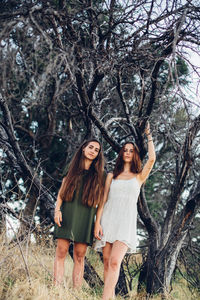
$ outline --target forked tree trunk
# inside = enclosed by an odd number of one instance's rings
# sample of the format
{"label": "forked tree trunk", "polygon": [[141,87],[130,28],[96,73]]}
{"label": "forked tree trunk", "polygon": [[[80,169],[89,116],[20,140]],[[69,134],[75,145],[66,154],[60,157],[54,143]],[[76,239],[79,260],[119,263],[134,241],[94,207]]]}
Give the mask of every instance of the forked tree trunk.
{"label": "forked tree trunk", "polygon": [[184,210],[180,216],[179,216],[177,221],[172,228],[167,241],[164,247],[158,247],[158,249],[154,248],[150,245],[147,259],[139,278],[139,282],[138,289],[141,290],[143,283],[146,287],[146,292],[151,295],[157,293],[164,294],[170,291],[170,287],[172,280],[172,276],[174,272],[176,265],[177,258],[180,252],[181,248],[188,233],[190,225],[193,220],[195,211],[200,201],[200,192],[199,192],[189,201],[188,201]]}

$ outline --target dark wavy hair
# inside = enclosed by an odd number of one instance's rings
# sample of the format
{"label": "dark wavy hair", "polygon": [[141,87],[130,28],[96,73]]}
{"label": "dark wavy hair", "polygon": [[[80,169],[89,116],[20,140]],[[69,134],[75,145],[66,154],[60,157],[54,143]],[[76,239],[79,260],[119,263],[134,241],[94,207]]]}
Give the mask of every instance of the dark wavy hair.
{"label": "dark wavy hair", "polygon": [[83,191],[82,202],[83,204],[91,207],[95,207],[100,204],[103,199],[104,181],[104,158],[102,148],[100,143],[96,138],[91,138],[90,140],[84,141],[77,151],[73,157],[68,170],[67,175],[63,179],[61,187],[59,191],[60,196],[63,201],[72,201],[75,190],[79,188],[80,178],[84,171],[84,160],[83,149],[88,146],[89,142],[96,142],[100,145],[100,149],[97,157],[93,160],[85,179],[86,180],[83,187]]}
{"label": "dark wavy hair", "polygon": [[120,149],[113,172],[113,179],[115,179],[119,174],[123,172],[124,166],[124,162],[123,157],[124,149],[127,144],[132,144],[134,148],[133,154],[133,158],[131,164],[131,169],[130,167],[131,172],[136,173],[140,173],[142,170],[142,163],[140,158],[139,151],[138,147],[132,142],[125,142],[121,149]]}

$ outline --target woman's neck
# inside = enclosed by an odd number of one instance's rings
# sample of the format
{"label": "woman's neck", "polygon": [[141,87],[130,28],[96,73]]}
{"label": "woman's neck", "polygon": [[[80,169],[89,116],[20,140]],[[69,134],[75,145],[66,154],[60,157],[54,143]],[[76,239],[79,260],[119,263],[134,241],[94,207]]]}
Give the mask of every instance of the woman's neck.
{"label": "woman's neck", "polygon": [[90,166],[91,166],[92,162],[91,160],[85,159],[84,162],[84,169],[89,170]]}
{"label": "woman's neck", "polygon": [[125,173],[129,173],[130,171],[130,164],[128,163],[124,163],[124,167],[123,172]]}

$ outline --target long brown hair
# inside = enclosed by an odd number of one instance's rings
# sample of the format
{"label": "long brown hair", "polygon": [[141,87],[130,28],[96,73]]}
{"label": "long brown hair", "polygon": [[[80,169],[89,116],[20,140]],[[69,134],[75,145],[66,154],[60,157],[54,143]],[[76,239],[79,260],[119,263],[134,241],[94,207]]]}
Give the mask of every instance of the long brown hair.
{"label": "long brown hair", "polygon": [[97,139],[93,138],[84,142],[79,148],[73,157],[71,162],[69,168],[67,175],[63,179],[61,187],[59,193],[63,201],[72,201],[73,195],[76,189],[78,189],[80,181],[80,178],[84,171],[84,162],[85,158],[83,154],[83,149],[91,142],[96,142],[100,145],[100,149],[98,154],[96,158],[92,162],[88,171],[86,175],[85,182],[83,189],[82,203],[91,207],[95,207],[100,204],[103,199],[104,179],[103,180],[104,173],[103,175],[104,165],[104,158],[100,142]]}
{"label": "long brown hair", "polygon": [[142,169],[142,165],[139,153],[139,150],[137,146],[132,142],[126,142],[121,148],[117,158],[115,166],[113,172],[113,179],[115,179],[119,174],[123,172],[124,166],[123,154],[124,152],[125,146],[128,144],[132,144],[134,148],[133,154],[133,158],[131,164],[130,171],[134,173],[140,173]]}

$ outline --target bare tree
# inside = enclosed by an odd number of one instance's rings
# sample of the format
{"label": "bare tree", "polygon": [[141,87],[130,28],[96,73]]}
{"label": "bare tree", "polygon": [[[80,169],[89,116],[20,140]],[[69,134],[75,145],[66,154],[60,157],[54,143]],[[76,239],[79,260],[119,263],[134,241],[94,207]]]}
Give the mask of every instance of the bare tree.
{"label": "bare tree", "polygon": [[[146,149],[143,133],[146,121],[150,120],[158,151],[155,171],[149,180],[151,184],[151,198],[148,191],[148,183],[142,189],[138,206],[139,214],[148,235],[149,246],[147,258],[140,276],[140,287],[145,280],[148,294],[168,292],[178,256],[199,208],[199,194],[198,179],[195,175],[199,167],[199,145],[200,115],[194,113],[195,107],[199,107],[192,98],[187,88],[190,69],[199,77],[199,67],[191,63],[187,53],[199,53],[199,19],[200,9],[197,1],[167,1],[161,5],[159,1],[91,1],[39,1],[19,2],[12,7],[5,0],[1,12],[1,60],[1,109],[2,113],[1,130],[1,145],[6,154],[4,160],[22,176],[31,180],[35,194],[48,210],[53,210],[53,198],[60,182],[57,177],[60,176],[63,164],[69,160],[76,146],[84,138],[93,134],[100,137],[103,142],[109,169],[122,142],[128,139],[135,140],[140,150],[141,158],[145,161]],[[151,209],[151,201],[160,206],[156,215]],[[35,171],[45,185],[39,184]]]}

